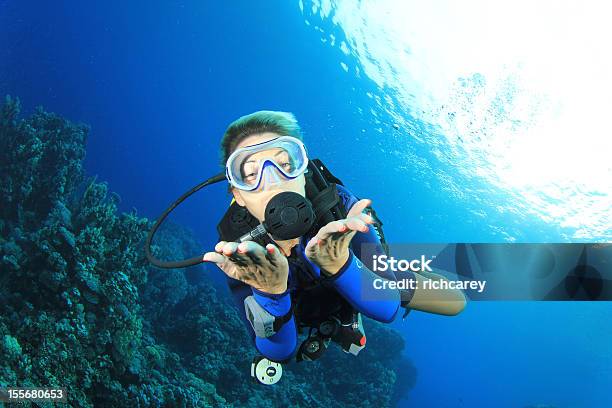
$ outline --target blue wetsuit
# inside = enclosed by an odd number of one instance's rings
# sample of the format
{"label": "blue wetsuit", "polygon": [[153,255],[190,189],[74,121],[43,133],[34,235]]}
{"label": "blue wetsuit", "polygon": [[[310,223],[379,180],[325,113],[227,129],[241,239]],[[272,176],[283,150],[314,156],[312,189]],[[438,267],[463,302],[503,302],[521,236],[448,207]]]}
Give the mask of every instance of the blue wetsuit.
{"label": "blue wetsuit", "polygon": [[[297,348],[298,337],[295,316],[286,322],[276,334],[266,338],[256,337],[245,315],[244,308],[244,299],[251,294],[261,306],[274,316],[282,316],[288,313],[291,307],[292,300],[301,299],[300,304],[311,304],[302,308],[303,312],[299,314],[301,321],[308,320],[308,316],[328,313],[325,303],[334,303],[333,298],[339,298],[341,302],[347,302],[357,311],[368,317],[383,322],[391,322],[395,317],[400,306],[400,292],[395,289],[374,289],[373,282],[377,277],[395,281],[395,276],[390,272],[376,274],[368,269],[360,260],[362,243],[376,244],[376,252],[381,255],[383,251],[379,238],[371,226],[367,233],[358,233],[353,237],[348,261],[334,276],[322,276],[318,267],[308,260],[304,253],[305,245],[311,237],[302,236],[299,245],[293,248],[289,261],[288,288],[284,294],[270,294],[259,291],[240,281],[228,277],[228,283],[240,315],[247,326],[257,349],[264,357],[274,361],[286,361],[292,358]],[[338,193],[346,209],[348,210],[359,200],[343,186],[337,185]],[[412,298],[412,293],[404,293],[401,298],[404,302]],[[307,286],[320,288],[314,290],[305,290]],[[318,302],[317,295],[324,301]]]}

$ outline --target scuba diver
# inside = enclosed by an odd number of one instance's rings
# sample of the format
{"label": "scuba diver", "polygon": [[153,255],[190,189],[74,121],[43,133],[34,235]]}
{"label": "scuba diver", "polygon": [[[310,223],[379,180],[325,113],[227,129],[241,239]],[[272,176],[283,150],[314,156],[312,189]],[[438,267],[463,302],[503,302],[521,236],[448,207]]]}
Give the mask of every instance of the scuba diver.
{"label": "scuba diver", "polygon": [[[444,315],[457,315],[465,306],[465,297],[460,290],[427,290],[422,283],[427,279],[444,280],[443,276],[430,272],[414,272],[370,271],[361,257],[366,244],[380,255],[387,252],[382,225],[368,199],[360,199],[350,192],[320,160],[308,158],[297,119],[289,112],[259,111],[239,118],[229,125],[221,141],[221,154],[225,172],[206,181],[185,194],[160,217],[147,239],[146,251],[151,262],[160,267],[183,267],[202,261],[214,264],[225,273],[235,303],[259,354],[252,363],[251,375],[262,384],[275,384],[282,374],[281,362],[317,360],[333,341],[344,351],[356,355],[365,347],[366,338],[361,319],[362,315],[384,323],[393,321],[401,308],[405,308],[404,317],[412,309]],[[218,225],[219,241],[213,249],[199,258],[181,262],[164,262],[154,259],[150,252],[151,239],[160,223],[184,199],[202,187],[227,179],[234,200]],[[374,280],[416,279],[418,289],[408,290],[391,289],[388,285],[374,285]],[[306,339],[298,346],[299,335],[307,330]]]}
{"label": "scuba diver", "polygon": [[[373,224],[376,217],[363,211],[372,204],[368,199],[358,199],[340,183],[328,179],[331,203],[338,207],[338,218],[325,223],[315,223],[304,235],[289,239],[260,243],[253,240],[235,242],[235,237],[220,228],[221,239],[212,251],[203,256],[204,261],[215,263],[227,276],[229,286],[242,316],[246,318],[257,349],[266,359],[276,362],[286,362],[297,352],[297,359],[316,359],[326,347],[326,341],[331,339],[339,342],[343,350],[356,354],[366,345],[360,314],[387,323],[394,319],[400,307],[451,315],[459,313],[465,305],[464,294],[453,292],[443,302],[436,293],[436,304],[428,303],[427,295],[393,289],[374,289],[373,280],[380,277],[365,267],[359,256],[362,243],[374,243],[384,251]],[[316,201],[310,190],[315,186],[307,186],[309,164],[298,123],[292,113],[261,111],[239,118],[228,127],[221,142],[222,156],[234,201],[233,206],[245,209],[260,222],[266,221],[266,206],[278,193],[293,192]],[[317,331],[298,349],[298,329],[308,327]],[[324,210],[331,205],[320,201],[316,203]],[[391,271],[381,278],[396,280]],[[319,172],[325,167],[314,165]],[[314,215],[321,214],[315,206]],[[368,289],[377,293],[364,293]]]}

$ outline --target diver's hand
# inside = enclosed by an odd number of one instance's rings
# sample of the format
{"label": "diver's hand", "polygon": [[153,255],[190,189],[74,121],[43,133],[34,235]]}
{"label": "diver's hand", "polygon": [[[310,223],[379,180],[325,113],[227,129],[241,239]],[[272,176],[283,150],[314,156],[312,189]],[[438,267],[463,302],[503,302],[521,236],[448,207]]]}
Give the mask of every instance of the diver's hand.
{"label": "diver's hand", "polygon": [[203,257],[203,261],[214,262],[227,276],[241,281],[261,291],[272,294],[284,293],[287,289],[288,269],[288,262],[286,257],[280,253],[279,249],[274,244],[269,244],[264,248],[255,242],[249,241],[240,243],[221,241],[215,245],[215,252],[207,252]]}
{"label": "diver's hand", "polygon": [[355,203],[347,214],[347,218],[331,222],[324,226],[319,231],[307,244],[305,250],[305,255],[314,263],[322,269],[331,274],[336,274],[347,261],[349,256],[349,245],[353,237],[357,231],[363,232],[367,232],[369,228],[367,224],[372,224],[374,221],[370,215],[363,213],[363,210],[371,204],[371,200],[367,199],[362,199]]}

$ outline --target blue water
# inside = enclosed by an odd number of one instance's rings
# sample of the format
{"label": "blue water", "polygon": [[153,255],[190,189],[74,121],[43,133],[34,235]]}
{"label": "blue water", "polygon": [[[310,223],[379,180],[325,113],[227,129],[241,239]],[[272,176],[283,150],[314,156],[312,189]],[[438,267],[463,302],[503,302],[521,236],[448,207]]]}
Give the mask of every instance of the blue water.
{"label": "blue water", "polygon": [[[91,125],[85,165],[89,175],[96,175],[122,197],[121,209],[154,218],[177,196],[219,170],[218,142],[227,124],[239,116],[261,109],[292,111],[301,123],[310,156],[321,158],[344,183],[359,196],[371,198],[384,223],[389,242],[540,242],[599,241],[612,230],[604,228],[592,236],[575,233],[571,226],[523,211],[502,211],[498,208],[526,208],[513,192],[490,185],[488,178],[463,178],[458,169],[461,163],[440,159],[444,130],[423,119],[416,97],[410,110],[398,107],[399,91],[384,89],[360,67],[362,61],[339,45],[350,36],[338,22],[311,12],[309,2],[279,1],[113,3],[0,1],[0,94],[20,97],[26,115],[39,105],[68,118]],[[393,324],[406,335],[407,353],[418,369],[417,384],[400,406],[427,407],[518,407],[538,403],[566,407],[611,407],[612,401],[604,389],[612,383],[611,325],[612,309],[610,303],[472,303],[460,316],[449,318],[413,312],[406,321]],[[191,227],[207,248],[214,244],[216,223],[229,202],[224,187],[218,186],[201,193],[173,215],[173,219]],[[394,107],[385,110],[375,96],[384,96],[387,90]]]}

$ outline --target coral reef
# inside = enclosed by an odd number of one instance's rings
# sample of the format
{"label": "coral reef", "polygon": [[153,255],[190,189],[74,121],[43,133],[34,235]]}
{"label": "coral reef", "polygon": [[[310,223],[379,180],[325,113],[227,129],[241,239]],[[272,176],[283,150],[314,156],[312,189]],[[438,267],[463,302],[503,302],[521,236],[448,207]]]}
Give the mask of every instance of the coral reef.
{"label": "coral reef", "polygon": [[[19,101],[7,97],[0,113],[0,254],[0,386],[66,386],[71,407],[111,406],[160,407],[248,406],[253,407],[286,406],[391,406],[413,383],[416,373],[410,362],[400,357],[404,344],[397,332],[367,320],[368,346],[357,359],[333,347],[321,361],[288,365],[283,380],[274,387],[266,387],[250,382],[249,368],[254,348],[231,300],[207,282],[196,278],[204,273],[204,265],[184,270],[161,271],[148,266],[141,246],[152,222],[133,213],[117,214],[118,196],[109,192],[107,185],[85,177],[82,165],[88,128],[39,109],[28,119],[19,119]],[[166,259],[199,252],[199,246],[191,234],[181,226],[171,224],[161,230],[153,251]]]}

